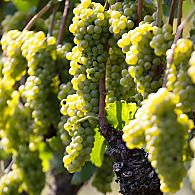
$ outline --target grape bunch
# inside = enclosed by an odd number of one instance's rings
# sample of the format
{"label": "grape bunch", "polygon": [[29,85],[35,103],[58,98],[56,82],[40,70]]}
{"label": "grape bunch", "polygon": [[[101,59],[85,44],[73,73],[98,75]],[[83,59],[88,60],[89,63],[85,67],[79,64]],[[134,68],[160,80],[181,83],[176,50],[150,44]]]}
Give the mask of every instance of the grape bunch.
{"label": "grape bunch", "polygon": [[90,160],[90,156],[94,143],[94,136],[95,134],[94,129],[97,125],[97,116],[99,109],[98,107],[99,103],[99,81],[103,75],[105,58],[106,58],[104,45],[107,41],[109,34],[107,29],[107,25],[106,13],[103,6],[99,3],[93,3],[89,0],[84,0],[72,11],[75,15],[73,19],[73,24],[71,24],[69,28],[75,37],[74,42],[76,45],[71,52],[66,55],[67,59],[71,60],[70,65],[69,74],[74,76],[71,82],[76,93],[71,95],[68,95],[66,99],[62,100],[62,106],[61,110],[62,114],[70,116],[64,126],[65,130],[69,132],[69,134],[72,138],[70,145],[66,149],[66,154],[63,159],[64,165],[69,172],[80,171],[82,166],[84,165],[86,161]]}
{"label": "grape bunch", "polygon": [[[195,110],[195,100],[194,102],[195,94],[195,85],[192,80],[190,76],[188,74],[190,71],[191,66],[189,66],[189,63],[191,63],[190,59],[193,49],[193,45],[191,40],[185,39],[179,39],[177,42],[176,49],[175,47],[173,62],[169,71],[168,78],[167,86],[168,88],[173,90],[173,91],[179,99],[179,103],[176,106],[184,112],[188,112],[192,110]],[[171,56],[172,50],[173,49],[171,49],[167,51],[167,60],[169,61]]]}
{"label": "grape bunch", "polygon": [[[137,16],[138,2],[139,1],[126,0],[123,2],[115,2],[117,3],[111,2],[111,8],[108,12],[110,18],[109,21],[110,26],[109,29],[110,33],[114,33],[115,37],[121,38],[120,37],[125,33],[126,33],[134,27],[134,23],[136,23],[138,18]],[[155,14],[153,16],[149,16],[151,15],[155,12],[156,8],[154,4],[146,1],[143,1],[142,14],[142,19],[143,17],[144,21],[149,22],[151,23]],[[153,23],[152,23],[153,25],[155,24]]]}
{"label": "grape bunch", "polygon": [[3,21],[1,23],[2,28],[4,33],[9,31],[12,30],[16,29],[21,30],[25,27],[27,20],[23,18],[27,18],[27,14],[17,11],[19,12],[15,12],[14,15],[7,15]]}
{"label": "grape bunch", "polygon": [[112,191],[111,187],[111,183],[113,179],[114,175],[113,168],[113,160],[107,155],[105,155],[101,166],[97,171],[94,178],[93,177],[92,186],[93,186],[100,192],[105,193],[110,192]]}
{"label": "grape bunch", "polygon": [[[127,68],[127,65],[125,61],[125,56],[117,45],[116,40],[112,36],[108,41],[109,47],[108,56],[106,64],[106,89],[107,93],[106,98],[106,102],[107,104],[112,103],[118,100],[129,100],[129,97],[134,95],[136,93],[135,90],[135,84],[132,77],[128,74],[124,74],[124,72]],[[118,89],[120,88],[121,90]]]}
{"label": "grape bunch", "polygon": [[65,145],[63,146],[68,146],[71,142],[71,137],[67,131],[64,131],[64,125],[67,121],[68,117],[66,116],[61,116],[60,122],[58,124],[58,128],[60,136],[60,140],[61,139],[63,144]]}
{"label": "grape bunch", "polygon": [[0,194],[3,195],[19,195],[21,194],[20,187],[21,189],[22,180],[21,173],[19,169],[15,169],[17,170],[13,170],[8,173],[4,175],[0,178]]}
{"label": "grape bunch", "polygon": [[41,192],[45,185],[45,174],[42,170],[42,163],[40,159],[39,158],[39,154],[36,150],[36,152],[32,152],[27,149],[29,148],[24,146],[20,148],[18,152],[15,166],[16,170],[20,170],[21,175],[22,179],[22,188],[30,195],[37,195],[41,194]]}
{"label": "grape bunch", "polygon": [[[12,152],[12,150],[13,150],[17,151],[18,149],[19,144],[21,144],[21,139],[19,135],[19,131],[21,134],[22,130],[24,132],[26,129],[23,128],[25,124],[24,120],[22,120],[23,118],[23,110],[19,107],[18,103],[19,93],[15,91],[11,95],[11,100],[9,100],[7,101],[6,116],[4,116],[4,120],[1,121],[2,125],[1,138],[2,138],[1,143],[6,151],[8,152]],[[9,120],[7,119],[10,118]]]}
{"label": "grape bunch", "polygon": [[173,37],[172,30],[173,32],[172,26],[168,24],[164,24],[162,28],[159,27],[154,30],[154,35],[150,43],[151,48],[153,48],[156,56],[166,55],[166,51],[171,48],[173,41],[174,35]]}
{"label": "grape bunch", "polygon": [[58,98],[60,101],[64,99],[69,95],[71,95],[75,93],[75,89],[74,91],[73,86],[71,82],[69,81],[65,84],[66,83],[62,83],[59,87]]}
{"label": "grape bunch", "polygon": [[24,39],[23,41],[21,37],[22,36],[20,31],[16,30],[12,30],[3,35],[2,39],[1,40],[2,48],[6,57],[3,58],[4,62],[4,65],[2,70],[3,78],[4,80],[12,85],[16,82],[14,81],[20,80],[20,78],[26,74],[27,63],[25,58],[22,55],[20,48],[23,43]]}
{"label": "grape bunch", "polygon": [[[182,184],[182,180],[186,173],[184,165],[185,155],[185,150],[187,146],[188,130],[189,129],[193,128],[193,121],[189,119],[187,115],[183,114],[180,110],[176,110],[176,106],[177,100],[174,94],[170,92],[165,88],[160,88],[157,92],[148,96],[148,99],[144,100],[142,107],[138,109],[134,120],[130,121],[130,123],[124,127],[123,132],[123,140],[127,143],[127,147],[131,149],[132,148],[140,147],[144,143],[146,143],[146,148],[149,153],[148,159],[150,160],[152,165],[156,170],[161,181],[161,192],[170,192],[174,193],[180,188]],[[175,167],[174,169],[171,167]]]}
{"label": "grape bunch", "polygon": [[165,57],[159,57],[155,55],[154,51],[150,46],[149,44],[154,34],[153,33],[156,28],[151,25],[152,24],[144,23],[146,24],[141,24],[133,30],[131,30],[127,33],[123,34],[122,38],[118,41],[118,46],[121,48],[127,47],[127,49],[123,49],[123,52],[126,53],[126,61],[129,66],[128,69],[129,74],[134,78],[134,82],[136,83],[136,88],[139,93],[141,93],[144,98],[146,98],[149,94],[158,90],[158,89],[162,84],[162,77],[164,65],[166,64]]}
{"label": "grape bunch", "polygon": [[190,66],[188,70],[188,74],[191,78],[194,84],[195,84],[195,51],[193,51],[191,55],[191,57],[189,61],[189,64]]}
{"label": "grape bunch", "polygon": [[[30,18],[27,13],[22,12],[18,11],[11,15],[7,15],[3,21],[1,23],[2,28],[3,32],[4,33],[5,33],[11,30],[15,30],[16,29],[20,31],[24,29],[25,26]],[[44,19],[40,18],[38,18],[35,23],[33,27],[32,26],[32,30],[39,31],[46,31],[46,25],[45,27]]]}
{"label": "grape bunch", "polygon": [[56,112],[59,108],[57,96],[59,80],[57,74],[57,68],[56,64],[57,54],[55,43],[56,41],[54,37],[51,37],[45,40],[45,34],[42,32],[34,33],[31,31],[26,31],[27,36],[29,37],[24,43],[21,48],[23,56],[27,59],[28,65],[28,72],[29,76],[26,81],[26,83],[19,88],[22,94],[22,96],[25,102],[25,106],[29,107],[33,110],[32,115],[36,126],[34,132],[42,134],[46,133],[48,128],[52,125],[57,128],[57,123],[59,119],[59,112]]}
{"label": "grape bunch", "polygon": [[194,176],[195,170],[195,138],[193,138],[190,143],[191,149],[192,150],[194,154],[194,158],[192,160],[190,169],[188,171],[188,176],[192,185],[192,188],[195,192],[195,174]]}

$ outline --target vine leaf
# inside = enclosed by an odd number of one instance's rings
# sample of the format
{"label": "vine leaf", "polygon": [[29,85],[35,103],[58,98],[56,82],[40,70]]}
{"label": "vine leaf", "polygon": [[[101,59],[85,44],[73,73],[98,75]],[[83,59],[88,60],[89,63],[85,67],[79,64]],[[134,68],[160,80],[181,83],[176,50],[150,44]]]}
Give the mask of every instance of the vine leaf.
{"label": "vine leaf", "polygon": [[50,168],[50,162],[49,162],[52,158],[53,157],[52,152],[46,144],[47,143],[42,142],[38,144],[40,145],[38,147],[39,153],[39,157],[42,161],[42,168],[44,172],[48,171]]}
{"label": "vine leaf", "polygon": [[117,102],[111,103],[109,104],[107,109],[106,110],[107,115],[106,118],[109,123],[113,125],[115,129],[120,130],[124,127],[124,125],[128,124],[129,122],[129,120],[133,119],[135,113],[137,109],[137,107],[135,103],[131,103],[123,102],[115,101]]}
{"label": "vine leaf", "polygon": [[37,5],[38,5],[39,0],[13,0],[14,5],[15,4],[19,11],[23,12],[28,13],[31,11],[34,11],[35,10]]}
{"label": "vine leaf", "polygon": [[96,131],[94,146],[90,155],[91,157],[91,159],[90,159],[93,164],[98,167],[100,167],[102,163],[104,154],[105,152],[105,146],[104,142],[105,138],[102,136],[101,136],[99,131],[97,127],[95,130],[95,133]]}
{"label": "vine leaf", "polygon": [[71,184],[76,185],[78,185],[85,182],[89,180],[97,169],[97,167],[95,167],[92,163],[88,162],[84,165],[84,166],[80,172],[75,172],[73,175],[72,179]]}

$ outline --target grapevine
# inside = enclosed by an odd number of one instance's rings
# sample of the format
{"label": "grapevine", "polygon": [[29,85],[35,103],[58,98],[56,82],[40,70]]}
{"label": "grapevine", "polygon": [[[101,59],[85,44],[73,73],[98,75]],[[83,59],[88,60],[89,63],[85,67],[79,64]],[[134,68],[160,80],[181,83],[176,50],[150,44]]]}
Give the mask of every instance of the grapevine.
{"label": "grapevine", "polygon": [[[191,186],[191,190],[195,191],[194,165],[195,149],[194,145],[195,101],[195,73],[194,20],[190,22],[195,13],[191,1],[175,0],[170,1],[136,0],[49,0],[45,2],[40,0],[22,2],[13,0],[5,0],[0,2],[0,115],[0,195],[18,194],[41,195],[44,188],[50,188],[48,194],[64,193],[75,195],[80,187],[91,178],[92,184],[99,192],[106,193],[112,191],[111,185],[115,173],[116,180],[120,185],[119,193],[126,195],[161,195],[165,193],[175,193],[183,187],[183,181],[187,176]],[[190,10],[190,14],[186,17],[186,4]],[[67,192],[63,191],[62,185],[66,186]]]}

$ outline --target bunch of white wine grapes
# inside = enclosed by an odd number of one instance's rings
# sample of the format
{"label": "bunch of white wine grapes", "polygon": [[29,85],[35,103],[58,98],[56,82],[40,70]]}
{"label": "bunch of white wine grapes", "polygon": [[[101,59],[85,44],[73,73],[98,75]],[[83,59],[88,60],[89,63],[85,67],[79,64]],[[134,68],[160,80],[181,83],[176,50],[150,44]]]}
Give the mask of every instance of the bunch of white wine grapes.
{"label": "bunch of white wine grapes", "polygon": [[106,98],[106,102],[107,104],[112,103],[118,100],[127,100],[136,93],[135,90],[135,84],[131,75],[127,74],[125,76],[124,72],[127,68],[127,65],[125,61],[125,56],[117,45],[116,41],[112,36],[108,41],[109,48],[107,61],[106,64],[106,89],[107,93]]}
{"label": "bunch of white wine grapes", "polygon": [[170,192],[175,193],[182,185],[182,180],[186,173],[184,165],[185,155],[185,150],[187,146],[188,130],[193,128],[193,121],[189,119],[187,115],[181,113],[181,111],[176,109],[177,99],[174,94],[170,92],[165,88],[160,88],[157,92],[149,95],[147,99],[143,101],[142,106],[137,112],[134,120],[130,121],[130,123],[124,127],[123,132],[123,140],[127,143],[127,147],[131,149],[132,148],[140,147],[146,142],[146,148],[149,153],[148,157],[152,165],[156,170],[161,181],[161,192]]}
{"label": "bunch of white wine grapes", "polygon": [[191,78],[194,84],[195,84],[195,51],[193,51],[191,55],[191,57],[189,61],[189,64],[190,66],[188,70],[188,74]]}
{"label": "bunch of white wine grapes", "polygon": [[11,95],[11,99],[9,100],[8,98],[7,103],[6,111],[5,109],[4,111],[5,115],[0,122],[1,129],[1,133],[0,135],[1,139],[1,143],[5,150],[5,151],[10,152],[14,152],[18,151],[20,145],[26,143],[29,139],[31,133],[32,135],[32,123],[31,112],[26,108],[22,106],[19,97],[20,99],[20,94],[16,91],[14,91]]}
{"label": "bunch of white wine grapes", "polygon": [[[2,28],[3,32],[4,33],[8,32],[8,31],[17,29],[18,30],[23,30],[25,26],[28,22],[29,19],[30,21],[30,18],[27,13],[21,12],[22,11],[18,11],[11,15],[7,15],[3,21],[1,23]],[[46,31],[46,27],[44,21],[44,19],[40,18],[38,18],[32,28],[32,30],[38,31],[43,30],[41,31]]]}
{"label": "bunch of white wine grapes", "polygon": [[94,136],[95,134],[94,129],[97,125],[97,120],[95,120],[99,110],[98,106],[99,102],[99,81],[103,75],[105,58],[106,60],[106,55],[104,46],[107,41],[109,35],[107,27],[108,23],[107,22],[106,13],[103,6],[99,3],[94,3],[89,0],[84,0],[72,11],[75,15],[73,19],[73,24],[71,24],[69,28],[75,37],[74,41],[76,45],[71,52],[66,55],[70,61],[71,59],[69,73],[74,76],[71,82],[76,93],[72,95],[68,95],[66,99],[62,100],[62,106],[61,113],[70,116],[64,126],[65,130],[69,132],[69,134],[72,138],[72,141],[66,149],[67,154],[63,157],[64,165],[70,173],[71,172],[80,171],[85,162],[90,160],[90,156],[94,143]]}
{"label": "bunch of white wine grapes", "polygon": [[2,70],[3,78],[8,83],[10,83],[10,85],[14,85],[15,83],[15,81],[20,80],[20,78],[26,74],[27,63],[25,58],[22,55],[21,49],[20,48],[24,41],[24,40],[26,37],[24,35],[24,38],[21,37],[22,33],[20,31],[16,30],[12,30],[4,34],[1,40],[1,43],[4,54],[6,57],[3,58],[4,62],[4,65]]}
{"label": "bunch of white wine grapes", "polygon": [[[179,39],[177,42],[176,49],[175,47],[173,62],[170,69],[167,80],[168,80],[167,85],[168,89],[173,90],[173,91],[179,99],[179,103],[176,106],[184,112],[188,112],[193,111],[195,110],[195,84],[194,84],[192,79],[188,73],[190,73],[190,68],[194,66],[189,65],[189,63],[192,63],[193,57],[192,53],[194,49],[192,41],[187,39]],[[167,59],[169,62],[172,52],[174,51],[170,48],[167,52]]]}
{"label": "bunch of white wine grapes", "polygon": [[28,148],[28,147],[23,146],[19,149],[16,160],[15,168],[20,170],[22,181],[22,188],[30,195],[36,195],[41,194],[41,192],[45,185],[45,174],[42,169],[42,162],[39,157],[39,153],[37,151],[35,152],[30,152]]}
{"label": "bunch of white wine grapes", "polygon": [[[115,38],[119,38],[125,33],[126,33],[134,27],[134,23],[136,23],[138,18],[137,12],[138,6],[138,1],[128,0],[126,0],[122,2],[115,2],[117,3],[111,2],[111,8],[108,12],[109,16],[109,25],[110,23],[109,31],[115,35]],[[155,4],[147,2],[148,1],[143,1],[142,12],[142,20],[143,18],[145,22],[149,22],[151,23],[156,14],[155,15],[154,13],[156,10]],[[150,16],[153,14],[154,14],[153,17]],[[151,24],[154,25],[154,22]]]}
{"label": "bunch of white wine grapes", "polygon": [[153,47],[152,49],[149,44],[152,39],[153,35],[154,37],[154,32],[157,27],[152,26],[152,25],[147,23],[146,23],[141,24],[133,30],[131,30],[127,33],[123,34],[122,38],[118,41],[118,46],[121,48],[127,47],[128,48],[122,51],[127,54],[126,55],[126,61],[129,66],[128,69],[129,74],[133,77],[136,84],[137,91],[141,93],[144,98],[145,98],[152,92],[154,92],[158,90],[158,89],[162,84],[162,77],[164,65],[166,64],[165,57],[159,57],[155,55]]}
{"label": "bunch of white wine grapes", "polygon": [[188,171],[188,176],[192,185],[192,188],[195,192],[195,173],[194,175],[195,171],[195,138],[193,138],[190,143],[191,149],[194,154],[194,157],[191,162],[191,166],[189,170]]}
{"label": "bunch of white wine grapes", "polygon": [[8,173],[4,175],[0,178],[0,194],[3,195],[20,195],[21,193],[22,178],[21,173],[19,169],[15,169],[17,170],[13,170]]}
{"label": "bunch of white wine grapes", "polygon": [[101,166],[97,171],[94,178],[93,179],[92,184],[98,191],[103,193],[107,193],[112,191],[111,187],[111,183],[113,179],[114,175],[113,168],[113,160],[107,155],[105,155]]}
{"label": "bunch of white wine grapes", "polygon": [[54,37],[45,38],[45,34],[42,32],[35,33],[31,31],[25,31],[24,34],[27,34],[28,38],[25,41],[21,48],[23,56],[25,57],[28,63],[28,73],[29,77],[27,79],[26,83],[19,88],[22,94],[22,96],[25,102],[25,106],[29,107],[33,110],[32,115],[36,126],[34,130],[36,133],[45,134],[52,123],[56,128],[60,116],[58,111],[59,107],[57,97],[59,80],[57,74],[57,68],[56,61],[57,57],[57,52],[55,43],[56,41]]}

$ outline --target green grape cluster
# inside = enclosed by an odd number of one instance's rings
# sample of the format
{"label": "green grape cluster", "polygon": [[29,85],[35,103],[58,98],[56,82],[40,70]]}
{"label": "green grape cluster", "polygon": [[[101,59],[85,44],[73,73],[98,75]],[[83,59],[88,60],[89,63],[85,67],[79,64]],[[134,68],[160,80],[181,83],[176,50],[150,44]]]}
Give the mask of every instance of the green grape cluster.
{"label": "green grape cluster", "polygon": [[141,24],[133,30],[131,30],[127,33],[123,34],[122,38],[118,41],[118,47],[123,48],[123,52],[126,53],[126,61],[129,66],[128,69],[129,74],[134,78],[134,82],[136,83],[136,88],[139,93],[141,93],[144,98],[146,98],[151,92],[155,92],[162,85],[162,81],[163,81],[161,77],[163,72],[163,68],[166,62],[164,57],[159,57],[155,55],[154,51],[155,50],[151,48],[149,44],[154,34],[153,33],[157,27],[151,26],[153,25],[146,23],[142,23],[144,24]]}
{"label": "green grape cluster", "polygon": [[195,51],[193,51],[191,55],[191,57],[189,61],[189,64],[190,66],[188,70],[188,74],[191,78],[194,84],[195,84]]}
{"label": "green grape cluster", "polygon": [[[195,85],[192,80],[190,76],[188,74],[188,70],[190,70],[189,62],[193,49],[193,45],[191,40],[185,39],[178,39],[174,54],[173,63],[171,66],[168,76],[168,80],[167,85],[168,89],[173,90],[173,91],[179,99],[179,103],[176,106],[184,112],[188,112],[192,110],[195,110],[195,100],[194,102],[195,94]],[[167,51],[167,60],[169,61],[171,56],[172,50],[173,49],[171,49]]]}
{"label": "green grape cluster", "polygon": [[[8,85],[10,84],[8,83],[4,80],[0,79],[0,106],[1,110],[0,114],[1,118],[0,116],[0,121],[5,119],[3,118],[6,116],[6,112],[8,104],[8,102],[11,98],[11,96],[14,90],[12,87],[13,86]],[[1,126],[0,124],[0,128],[2,128]]]}
{"label": "green grape cluster", "polygon": [[12,85],[16,82],[14,81],[20,80],[20,78],[26,74],[26,70],[27,66],[26,60],[22,55],[20,48],[24,41],[25,37],[24,38],[23,40],[21,37],[21,32],[17,30],[12,30],[3,35],[1,42],[2,48],[6,57],[4,59],[4,65],[2,70],[3,78],[4,79]]}
{"label": "green grape cluster", "polygon": [[7,15],[3,21],[2,21],[1,25],[4,33],[9,31],[12,30],[16,29],[21,30],[24,28],[27,22],[27,19],[25,19],[29,16],[25,13],[21,12],[17,11],[19,12],[15,12],[14,15]]}
{"label": "green grape cluster", "polygon": [[[117,36],[119,37],[126,33],[134,27],[134,22],[137,22],[138,16],[137,18],[138,1],[126,0],[122,2],[115,2],[117,3],[111,2],[111,8],[108,12],[110,18],[109,21],[110,26],[109,29],[110,32],[115,34],[116,38]],[[154,4],[146,1],[143,1],[142,16],[143,20],[151,23],[153,19],[151,15],[155,12],[156,9]],[[155,17],[155,14],[152,16]]]}
{"label": "green grape cluster", "polygon": [[58,127],[60,136],[60,140],[61,139],[63,144],[66,146],[68,146],[71,142],[71,137],[67,131],[64,131],[64,124],[67,122],[68,116],[61,116],[60,122],[58,123]]}
{"label": "green grape cluster", "polygon": [[[129,75],[124,75],[124,71],[127,69],[127,65],[125,61],[125,56],[117,45],[114,38],[112,36],[108,41],[109,48],[107,61],[106,64],[106,89],[107,93],[106,98],[106,103],[108,104],[118,100],[128,100],[130,96],[133,96],[135,92],[135,84],[132,77],[128,74]],[[121,74],[122,71],[122,76]],[[118,89],[120,88],[121,90]]]}
{"label": "green grape cluster", "polygon": [[73,86],[71,82],[69,81],[65,84],[66,83],[62,83],[59,87],[58,99],[60,100],[60,101],[64,99],[69,95],[71,95],[75,93],[75,89],[74,91]]}
{"label": "green grape cluster", "polygon": [[62,100],[62,106],[61,110],[62,114],[70,116],[64,126],[65,130],[69,132],[69,134],[72,138],[70,145],[66,149],[66,154],[63,159],[64,165],[69,172],[80,171],[82,166],[84,165],[86,161],[90,160],[90,156],[94,143],[94,136],[95,134],[94,129],[97,125],[97,121],[94,119],[98,113],[99,109],[98,107],[99,103],[99,81],[102,76],[106,56],[105,51],[104,44],[107,43],[108,35],[106,13],[103,6],[99,3],[93,3],[89,0],[83,0],[73,11],[75,15],[73,19],[73,24],[71,24],[69,28],[75,37],[74,41],[76,45],[71,52],[66,55],[67,59],[71,60],[70,65],[69,73],[74,76],[71,82],[76,93],[72,95],[68,95],[66,99]]}
{"label": "green grape cluster", "polygon": [[194,154],[194,158],[192,160],[190,169],[188,171],[188,176],[192,185],[192,188],[195,192],[195,173],[194,175],[195,171],[195,138],[193,138],[190,143],[191,149],[192,150]]}
{"label": "green grape cluster", "polygon": [[57,54],[55,43],[56,41],[54,37],[51,37],[45,40],[45,34],[42,32],[34,33],[31,31],[25,31],[28,37],[24,43],[21,48],[23,56],[25,57],[28,63],[28,72],[29,76],[26,81],[25,85],[20,86],[20,90],[25,101],[25,106],[29,107],[33,110],[32,115],[36,126],[33,132],[45,134],[48,128],[53,124],[55,128],[59,119],[59,112],[56,112],[59,108],[57,96],[59,80],[57,76],[57,68],[56,64]]}
{"label": "green grape cluster", "polygon": [[7,98],[7,105],[4,111],[4,115],[1,119],[0,121],[1,131],[0,135],[1,139],[1,143],[5,150],[5,151],[10,152],[15,152],[19,149],[19,145],[25,144],[30,138],[31,133],[32,135],[33,129],[33,121],[31,116],[32,112],[27,108],[22,105],[20,101],[20,96],[19,92],[15,91],[10,94],[10,98]]}
{"label": "green grape cluster", "polygon": [[57,71],[60,82],[60,86],[62,83],[63,85],[71,80],[72,76],[71,75],[70,76],[68,72],[70,64],[69,60],[67,60],[66,55],[67,53],[71,51],[72,47],[72,44],[68,42],[61,45],[57,45],[56,52],[57,50],[57,54],[56,65]]}
{"label": "green grape cluster", "polygon": [[[28,14],[23,12],[18,11],[11,15],[7,15],[3,21],[1,23],[2,28],[3,32],[3,33],[8,32],[8,31],[17,29],[18,30],[23,30],[25,26],[28,22],[29,18]],[[45,21],[41,18],[38,18],[35,23],[32,29],[33,30],[41,30],[45,31],[46,29],[44,22]]]}
{"label": "green grape cluster", "polygon": [[148,99],[144,100],[141,108],[137,112],[134,120],[130,121],[130,123],[124,127],[123,132],[123,140],[127,143],[127,147],[131,149],[132,148],[140,147],[144,143],[146,143],[146,148],[149,153],[148,157],[152,165],[156,170],[161,181],[161,192],[170,192],[174,193],[180,188],[182,184],[182,180],[186,173],[184,165],[185,155],[185,150],[187,146],[188,130],[193,128],[193,121],[189,119],[187,115],[183,114],[180,110],[176,110],[176,106],[177,100],[174,94],[170,92],[165,88],[160,88],[157,92],[149,95]]}
{"label": "green grape cluster", "polygon": [[159,27],[154,30],[154,35],[150,43],[151,48],[153,48],[156,56],[166,55],[166,51],[171,48],[172,42],[173,44],[173,39],[174,37],[172,33],[173,30],[171,25],[167,24],[166,24],[161,28]]}
{"label": "green grape cluster", "polygon": [[17,156],[15,168],[20,170],[22,179],[22,188],[30,195],[40,195],[43,188],[44,188],[45,184],[45,174],[42,170],[42,162],[39,158],[39,154],[36,150],[36,152],[32,152],[28,150],[28,147],[22,146],[19,150]]}
{"label": "green grape cluster", "polygon": [[15,169],[17,170],[13,170],[8,173],[4,175],[0,178],[0,194],[3,195],[19,195],[21,194],[21,190],[20,190],[22,182],[22,178],[21,173],[19,169]]}
{"label": "green grape cluster", "polygon": [[105,193],[110,192],[112,191],[111,187],[111,183],[113,179],[114,175],[113,168],[113,160],[107,155],[105,155],[101,166],[97,171],[94,178],[93,177],[92,185],[100,192]]}

